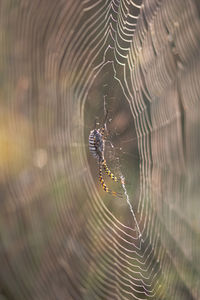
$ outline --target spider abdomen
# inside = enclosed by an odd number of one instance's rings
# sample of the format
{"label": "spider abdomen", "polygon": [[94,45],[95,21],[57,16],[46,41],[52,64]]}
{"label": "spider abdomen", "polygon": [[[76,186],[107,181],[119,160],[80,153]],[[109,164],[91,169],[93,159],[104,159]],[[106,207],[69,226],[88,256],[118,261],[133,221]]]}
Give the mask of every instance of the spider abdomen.
{"label": "spider abdomen", "polygon": [[99,161],[102,161],[103,159],[104,146],[104,142],[102,134],[99,132],[100,131],[95,129],[91,131],[89,137],[89,149],[91,153],[95,158],[99,159]]}

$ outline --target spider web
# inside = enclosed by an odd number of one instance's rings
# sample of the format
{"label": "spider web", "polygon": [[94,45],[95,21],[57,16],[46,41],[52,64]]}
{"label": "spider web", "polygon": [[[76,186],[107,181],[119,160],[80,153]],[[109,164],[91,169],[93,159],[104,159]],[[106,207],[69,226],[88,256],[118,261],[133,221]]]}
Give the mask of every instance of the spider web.
{"label": "spider web", "polygon": [[[0,3],[0,67],[1,71],[0,108],[0,192],[1,204],[0,289],[1,296],[7,299],[184,299],[200,299],[200,266],[199,169],[199,130],[200,118],[199,87],[200,7],[198,1],[166,0],[133,0],[54,1],[40,0],[28,1],[22,0],[15,2],[8,0]],[[125,199],[119,199],[105,193],[98,182],[98,166],[88,150],[88,137],[96,121],[101,126],[104,119],[105,104],[109,112],[107,126],[109,133],[105,154],[109,168],[118,176],[124,175],[125,185],[113,182],[105,176],[109,188],[125,194]]]}

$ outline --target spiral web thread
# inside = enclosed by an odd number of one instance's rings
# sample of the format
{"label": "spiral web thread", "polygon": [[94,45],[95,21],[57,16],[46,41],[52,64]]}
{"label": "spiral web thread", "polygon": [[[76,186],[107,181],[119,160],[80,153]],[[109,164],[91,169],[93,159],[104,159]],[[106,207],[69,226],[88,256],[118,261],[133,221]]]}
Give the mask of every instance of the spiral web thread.
{"label": "spiral web thread", "polygon": [[[200,299],[199,230],[200,226],[199,211],[199,150],[200,142],[199,135],[200,113],[199,95],[200,77],[200,26],[198,1],[166,0],[151,0],[140,1],[122,0],[102,1],[98,0],[74,1],[21,0],[15,4],[10,0],[1,2],[0,34],[1,44],[0,66],[3,76],[1,94],[2,121],[0,130],[9,138],[15,139],[4,163],[1,163],[1,207],[0,290],[4,297],[18,299]],[[139,200],[135,211],[134,195],[128,194],[130,207],[134,206],[135,221],[131,227],[120,221],[104,199],[100,197],[86,157],[84,130],[86,122],[84,113],[91,89],[110,68],[113,77],[120,85],[124,97],[130,108],[136,131],[140,160],[140,186]]]}

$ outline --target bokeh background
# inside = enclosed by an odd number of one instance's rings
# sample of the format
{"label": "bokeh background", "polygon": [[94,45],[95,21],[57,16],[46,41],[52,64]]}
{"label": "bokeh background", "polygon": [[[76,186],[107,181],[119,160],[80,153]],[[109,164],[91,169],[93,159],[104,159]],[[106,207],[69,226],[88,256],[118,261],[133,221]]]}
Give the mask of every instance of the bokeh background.
{"label": "bokeh background", "polygon": [[[199,156],[200,142],[200,4],[197,0],[7,0],[0,0],[0,300],[61,299],[155,299],[200,300],[200,162]],[[103,174],[107,187],[122,194],[122,199],[104,192],[98,180],[98,164],[88,151],[88,137],[91,130],[102,126],[108,109],[105,155],[108,166],[117,177],[124,176],[126,193],[120,182],[112,182],[107,175]]]}

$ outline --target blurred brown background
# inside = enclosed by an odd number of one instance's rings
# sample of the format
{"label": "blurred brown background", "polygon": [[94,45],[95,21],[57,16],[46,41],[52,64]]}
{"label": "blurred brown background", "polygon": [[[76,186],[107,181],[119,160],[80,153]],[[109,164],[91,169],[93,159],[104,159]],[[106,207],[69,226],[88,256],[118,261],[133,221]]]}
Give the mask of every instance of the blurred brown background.
{"label": "blurred brown background", "polygon": [[[0,4],[0,300],[43,299],[171,299],[180,300],[200,299],[200,252],[199,181],[200,177],[199,154],[200,98],[199,94],[200,80],[200,18],[199,0],[172,0],[98,1],[2,0]],[[113,190],[124,194],[122,200],[104,192],[98,180],[98,166],[88,149],[88,137],[91,130],[102,125],[106,108],[109,113],[107,124],[108,134],[105,146],[105,156],[109,167],[116,176],[124,175],[127,192],[142,236],[138,237],[136,224],[120,182],[114,183],[104,174],[107,186]]]}

